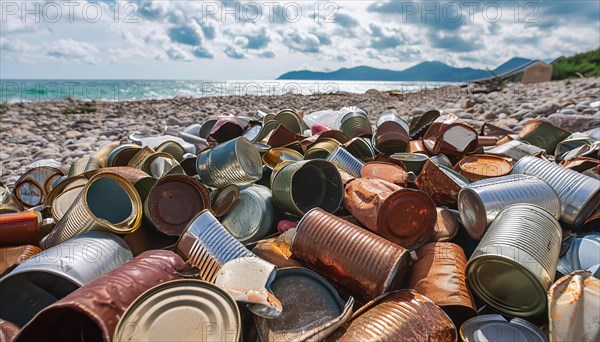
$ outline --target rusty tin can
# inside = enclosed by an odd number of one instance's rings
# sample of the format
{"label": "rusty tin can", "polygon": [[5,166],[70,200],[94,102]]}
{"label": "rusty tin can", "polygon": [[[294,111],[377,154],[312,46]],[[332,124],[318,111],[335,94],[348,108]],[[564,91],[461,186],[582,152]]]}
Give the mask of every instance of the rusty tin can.
{"label": "rusty tin can", "polygon": [[460,327],[464,321],[477,315],[477,309],[466,282],[465,271],[467,259],[462,248],[456,244],[448,242],[428,243],[415,251],[418,259],[412,266],[411,273],[407,286],[430,299],[442,308],[452,320],[456,326]]}
{"label": "rusty tin can", "polygon": [[242,322],[239,310],[233,298],[225,291],[219,287],[203,281],[188,279],[182,279],[165,282],[151,288],[138,297],[126,310],[116,326],[112,340],[117,341],[224,341],[237,342],[241,340]]}
{"label": "rusty tin can", "polygon": [[21,245],[23,246],[18,246],[0,247],[0,277],[19,265],[29,258],[41,252],[41,250],[39,247],[32,245]]}
{"label": "rusty tin can", "polygon": [[292,253],[304,261],[322,275],[345,288],[361,300],[369,300],[389,291],[397,289],[401,286],[408,267],[409,251],[381,237],[326,212],[319,208],[315,208],[305,214],[297,226],[297,231],[292,243]]}
{"label": "rusty tin can", "polygon": [[304,265],[296,259],[293,256],[291,252],[291,238],[289,233],[280,235],[274,238],[270,238],[258,241],[251,251],[261,258],[275,265],[279,268],[294,267],[303,267]]}
{"label": "rusty tin can", "polygon": [[0,214],[11,213],[25,210],[23,206],[9,189],[7,186],[0,182]]}
{"label": "rusty tin can", "polygon": [[338,168],[342,170],[355,177],[360,177],[360,173],[364,163],[360,160],[355,157],[341,145],[338,145],[334,151],[330,153],[326,160],[328,161]]}
{"label": "rusty tin can", "polygon": [[398,115],[392,112],[384,112],[379,115],[379,116],[375,124],[376,128],[380,126],[384,123],[390,121],[394,122],[398,124],[403,127],[404,130],[408,133],[410,130],[408,123]]}
{"label": "rusty tin can", "polygon": [[328,212],[334,212],[339,208],[343,198],[343,187],[341,177],[335,166],[331,163],[324,160],[317,159],[291,163],[286,165],[275,173],[272,183],[273,200],[275,205],[279,208],[289,213],[300,216],[312,208],[319,207]]}
{"label": "rusty tin can", "polygon": [[219,188],[231,183],[240,185],[244,184],[248,184],[258,180],[262,177],[262,164],[260,154],[252,142],[243,137],[229,141],[201,154],[197,160],[197,168],[198,174],[203,183],[209,186]]}
{"label": "rusty tin can", "polygon": [[176,246],[176,251],[192,264],[199,268],[199,274],[203,280],[216,284],[222,287],[239,302],[248,303],[248,309],[255,314],[265,317],[278,317],[282,311],[281,303],[271,292],[270,285],[276,274],[276,266],[261,259],[255,255],[229,233],[215,217],[206,209],[192,220],[181,236]]}
{"label": "rusty tin can", "polygon": [[373,232],[407,249],[415,249],[428,242],[434,230],[437,214],[435,205],[429,196],[418,190],[402,188],[392,183],[378,179],[359,178],[349,182],[345,188],[345,194],[343,202],[344,208],[366,227]]}
{"label": "rusty tin can", "polygon": [[520,317],[533,317],[540,316],[547,312],[547,292],[554,278],[561,245],[562,230],[560,225],[553,216],[540,207],[529,204],[515,204],[504,209],[496,217],[469,260],[466,269],[467,280],[470,287],[485,303],[505,314]]}
{"label": "rusty tin can", "polygon": [[421,172],[415,181],[416,186],[431,197],[438,206],[448,206],[456,208],[458,201],[458,196],[461,189],[469,183],[465,178],[451,170],[441,165],[437,165],[431,161],[427,161],[423,167]]}
{"label": "rusty tin can", "polygon": [[5,342],[11,342],[18,333],[20,329],[20,328],[11,322],[1,319],[0,320],[0,341]]}
{"label": "rusty tin can", "polygon": [[430,240],[432,242],[446,242],[452,240],[457,234],[459,230],[459,224],[458,220],[451,211],[445,208],[440,208],[436,208],[437,212],[437,218],[436,223],[434,227],[434,231]]}
{"label": "rusty tin can", "polygon": [[15,184],[14,194],[21,203],[26,207],[32,207],[45,203],[46,196],[50,193],[55,181],[64,175],[60,169],[52,166],[37,166],[28,171],[19,178]]}
{"label": "rusty tin can", "polygon": [[144,215],[148,221],[159,231],[169,236],[179,236],[183,231],[189,222],[200,212],[205,209],[210,209],[211,202],[208,191],[204,185],[196,179],[188,176],[180,175],[174,175],[162,177],[150,191],[146,201],[144,203]]}
{"label": "rusty tin can", "polygon": [[222,225],[237,239],[244,244],[246,244],[257,241],[276,232],[276,222],[277,214],[273,203],[271,190],[265,186],[257,185],[250,185],[241,189],[238,199],[233,207],[221,220]]}
{"label": "rusty tin can", "polygon": [[142,219],[142,205],[140,197],[133,185],[120,175],[112,173],[100,173],[91,177],[73,204],[54,228],[41,242],[42,249],[46,249],[76,236],[84,232],[95,230],[102,230],[117,234],[125,234],[133,232],[140,226]]}
{"label": "rusty tin can", "polygon": [[478,133],[472,128],[464,124],[456,122],[459,119],[453,114],[447,114],[440,117],[434,121],[425,134],[423,141],[425,148],[433,155],[441,153],[455,158],[459,158],[470,152],[474,151],[478,145]]}
{"label": "rusty tin can", "polygon": [[561,203],[561,211],[560,220],[576,231],[582,226],[584,222],[600,205],[600,180],[581,174],[575,171],[564,168],[554,163],[537,158],[528,156],[521,159],[514,165],[512,174],[526,174],[536,176],[550,185],[556,193]]}
{"label": "rusty tin can", "polygon": [[335,289],[324,279],[318,274],[305,268],[287,268],[279,270],[272,286],[273,292],[281,301],[285,309],[281,317],[270,319],[255,316],[255,322],[261,341],[319,341],[324,339],[351,318],[354,300],[351,296],[346,303],[341,299]]}
{"label": "rusty tin can", "polygon": [[474,182],[464,187],[459,193],[458,204],[461,220],[470,236],[476,239],[481,239],[488,227],[501,210],[510,205],[521,203],[528,203],[536,205],[546,210],[557,220],[560,216],[560,202],[553,189],[544,181],[534,176],[516,174]]}
{"label": "rusty tin can", "polygon": [[361,170],[360,177],[365,178],[372,178],[381,179],[403,187],[407,185],[408,180],[410,179],[410,175],[401,167],[395,164],[390,163],[386,162],[376,161],[365,163],[365,165]]}
{"label": "rusty tin can", "polygon": [[358,111],[354,112],[350,112],[346,114],[342,117],[340,125],[340,129],[343,133],[352,138],[354,137],[369,136],[373,133],[372,132],[371,123],[367,115],[364,111]]}
{"label": "rusty tin can", "polygon": [[86,284],[43,310],[31,321],[23,327],[16,341],[47,340],[61,341],[84,340],[92,340],[110,342],[115,331],[118,320],[135,299],[150,288],[161,283],[180,278],[179,272],[185,271],[186,265],[179,255],[173,252],[165,250],[152,250],[144,253]]}
{"label": "rusty tin can", "polygon": [[14,213],[0,214],[0,246],[12,246],[28,244],[38,246],[40,241],[41,235],[40,230],[42,223],[42,216],[40,212],[32,210]]}
{"label": "rusty tin can", "polygon": [[394,159],[401,161],[405,167],[407,171],[412,171],[415,175],[419,175],[424,165],[428,161],[429,157],[427,155],[418,153],[395,153],[390,156]]}
{"label": "rusty tin can", "polygon": [[401,153],[406,152],[409,148],[409,143],[410,139],[408,133],[403,126],[396,122],[392,121],[386,121],[377,127],[376,133],[372,136],[372,144],[377,150],[387,155],[391,155],[395,153]]}
{"label": "rusty tin can", "polygon": [[122,239],[110,233],[94,231],[96,232],[87,232],[65,242],[44,251],[28,259],[0,280],[0,316],[22,326],[30,320],[37,312],[97,277],[119,266],[132,258],[132,254]]}
{"label": "rusty tin can", "polygon": [[526,156],[537,156],[545,154],[544,150],[538,147],[519,140],[512,140],[505,143],[496,146],[490,149],[486,149],[486,153],[489,154],[503,156],[511,158],[514,160],[518,160]]}
{"label": "rusty tin can", "polygon": [[465,157],[462,159],[455,165],[454,170],[461,174],[471,182],[473,182],[484,179],[504,176],[509,174],[512,168],[512,164],[505,159],[497,156],[478,154],[474,154]]}
{"label": "rusty tin can", "polygon": [[434,121],[439,118],[441,114],[438,110],[433,109],[428,111],[421,115],[413,117],[410,121],[409,125],[410,131],[410,135],[411,139],[418,139],[422,138],[427,129],[431,126]]}
{"label": "rusty tin can", "polygon": [[453,323],[439,306],[426,297],[412,290],[400,290],[383,295],[360,308],[353,316],[351,321],[338,330],[328,338],[328,341],[439,341],[449,342],[457,341],[457,331]]}

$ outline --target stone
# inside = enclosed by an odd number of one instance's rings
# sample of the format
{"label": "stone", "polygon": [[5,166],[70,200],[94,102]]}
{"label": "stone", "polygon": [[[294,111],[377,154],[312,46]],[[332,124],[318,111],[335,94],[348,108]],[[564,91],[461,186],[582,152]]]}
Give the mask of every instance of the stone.
{"label": "stone", "polygon": [[505,119],[509,116],[508,115],[504,113],[499,113],[501,114],[498,114],[497,118],[500,119]]}
{"label": "stone", "polygon": [[166,125],[171,126],[180,126],[181,124],[180,120],[175,117],[168,117],[166,120]]}
{"label": "stone", "polygon": [[600,119],[594,118],[587,115],[569,115],[556,113],[551,115],[547,117],[548,121],[561,128],[568,130],[572,132],[580,132],[595,128],[600,126]]}
{"label": "stone", "polygon": [[578,113],[575,109],[569,108],[565,108],[560,110],[560,114],[578,114]]}
{"label": "stone", "polygon": [[560,107],[555,103],[547,103],[537,108],[536,108],[533,113],[535,114],[542,115],[548,115],[554,113]]}
{"label": "stone", "polygon": [[80,132],[72,130],[69,130],[64,133],[64,135],[68,138],[74,138],[80,136],[81,134]]}

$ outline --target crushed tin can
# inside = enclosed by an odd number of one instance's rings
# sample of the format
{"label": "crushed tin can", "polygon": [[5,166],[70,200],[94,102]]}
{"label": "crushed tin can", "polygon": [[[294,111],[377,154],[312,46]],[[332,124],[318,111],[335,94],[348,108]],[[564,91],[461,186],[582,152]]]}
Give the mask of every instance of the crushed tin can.
{"label": "crushed tin can", "polygon": [[18,333],[20,329],[19,327],[12,323],[3,319],[0,319],[0,341],[4,341],[8,342],[13,341],[14,338]]}
{"label": "crushed tin can", "polygon": [[328,212],[335,212],[340,206],[343,199],[343,186],[340,174],[335,166],[331,163],[325,160],[315,159],[289,163],[276,172],[275,171],[272,181],[273,202],[279,208],[291,214],[301,216],[312,208],[319,207]]}
{"label": "crushed tin can", "polygon": [[14,246],[30,244],[31,245],[39,246],[41,235],[42,216],[40,212],[32,210],[13,213],[0,214],[0,246]]}
{"label": "crushed tin can", "polygon": [[305,262],[312,268],[333,282],[345,288],[360,300],[370,300],[384,293],[400,288],[407,270],[409,261],[409,251],[385,239],[326,212],[319,208],[315,208],[306,213],[297,225],[295,236],[292,243],[292,253]]}
{"label": "crushed tin can", "polygon": [[258,180],[262,177],[262,164],[260,154],[252,142],[243,137],[240,137],[213,148],[203,153],[198,157],[196,166],[199,176],[203,183],[209,186],[219,188],[231,183],[241,185],[251,183]]}
{"label": "crushed tin can", "polygon": [[566,160],[561,161],[559,165],[566,168],[582,173],[595,168],[597,169],[600,165],[600,160],[594,158],[584,157],[578,157],[574,159]]}
{"label": "crushed tin can", "polygon": [[559,142],[562,141],[571,135],[571,132],[565,130],[552,124],[549,121],[541,119],[532,119],[524,124],[519,136],[520,140],[525,141],[531,144],[539,147],[545,150],[549,154],[553,154]]}
{"label": "crushed tin can", "polygon": [[437,165],[431,161],[427,161],[415,181],[417,188],[429,195],[438,206],[448,206],[456,208],[458,201],[458,197],[460,190],[470,182],[461,175],[456,173],[452,170],[441,165]]}
{"label": "crushed tin can", "polygon": [[231,210],[221,218],[221,222],[230,234],[244,244],[254,242],[276,233],[276,221],[278,214],[272,200],[272,193],[270,189],[264,186],[258,185],[250,185],[242,188],[235,204]]}
{"label": "crushed tin can", "polygon": [[443,242],[425,244],[416,250],[417,260],[412,266],[411,273],[407,286],[435,302],[454,322],[455,326],[460,327],[467,319],[477,316],[477,308],[466,283],[465,270],[467,259],[462,248],[454,243]]}
{"label": "crushed tin can", "polygon": [[274,293],[281,301],[285,309],[280,317],[269,319],[256,316],[254,318],[261,341],[321,341],[351,318],[354,300],[351,296],[346,303],[341,299],[335,289],[323,278],[318,274],[305,268],[287,268],[278,270],[277,275],[271,286]]}
{"label": "crushed tin can", "polygon": [[[302,141],[305,137],[294,132],[289,129],[282,124],[277,121],[272,121],[263,127],[263,129],[259,135],[254,139],[258,142],[268,145],[272,147],[284,147],[294,143]],[[260,138],[264,132],[268,132],[264,137]]]}
{"label": "crushed tin can", "polygon": [[443,208],[436,208],[437,213],[437,217],[436,222],[434,227],[434,231],[431,237],[430,242],[446,242],[452,240],[457,234],[459,230],[459,222],[450,210]]}
{"label": "crushed tin can", "polygon": [[207,136],[206,139],[209,144],[214,145],[220,144],[236,138],[242,135],[248,123],[247,121],[243,121],[236,117],[220,117],[212,126],[210,132]]}
{"label": "crushed tin can", "polygon": [[133,232],[140,226],[142,219],[142,203],[139,195],[133,186],[122,176],[112,173],[99,173],[90,178],[72,205],[50,233],[41,240],[42,249],[47,249],[82,233],[93,230],[102,230],[118,234],[125,234]]}
{"label": "crushed tin can", "polygon": [[24,261],[33,256],[41,252],[41,250],[39,247],[32,245],[23,245],[19,246],[0,247],[0,278],[5,274],[24,262]]}
{"label": "crushed tin can", "polygon": [[412,290],[399,290],[381,296],[365,305],[355,312],[350,322],[346,324],[329,337],[327,341],[451,341],[457,341],[457,331],[453,323],[444,312],[436,304],[426,297]]}
{"label": "crushed tin can", "polygon": [[432,124],[435,120],[439,118],[441,114],[439,110],[429,110],[421,115],[413,117],[410,121],[409,126],[410,135],[411,139],[416,140],[421,139],[427,130]]}
{"label": "crushed tin can", "polygon": [[355,177],[360,177],[361,170],[364,165],[362,161],[355,157],[341,145],[338,145],[334,151],[330,153],[326,160],[328,161],[338,168],[342,170]]}
{"label": "crushed tin can", "polygon": [[6,185],[0,182],[0,214],[19,212],[24,210],[23,206]]}
{"label": "crushed tin can", "polygon": [[350,138],[359,137],[370,136],[372,133],[372,129],[370,120],[367,114],[362,110],[358,110],[349,112],[342,117],[340,124],[340,130]]}
{"label": "crushed tin can", "polygon": [[112,340],[117,341],[226,341],[237,342],[241,340],[242,324],[240,313],[235,301],[226,291],[215,285],[198,280],[188,279],[168,281],[151,288],[138,297],[126,310],[116,326]]}
{"label": "crushed tin can", "polygon": [[508,157],[514,160],[519,160],[526,156],[538,156],[545,155],[545,151],[538,147],[522,141],[516,140],[512,140],[505,143],[496,146],[490,149],[485,150],[486,154],[496,155],[501,156]]}
{"label": "crushed tin can", "polygon": [[518,174],[477,181],[466,186],[459,192],[458,204],[461,220],[470,236],[476,239],[481,239],[487,228],[498,214],[501,211],[509,205],[521,203],[528,203],[536,205],[546,210],[556,219],[560,219],[560,202],[553,189],[544,181],[534,176]]}
{"label": "crushed tin can", "polygon": [[478,145],[478,133],[472,128],[462,123],[457,122],[459,118],[452,114],[445,114],[436,119],[431,125],[423,137],[423,144],[430,154],[434,155],[442,153],[449,157],[460,158],[466,154],[474,151]]}
{"label": "crushed tin can", "polygon": [[575,171],[564,168],[554,163],[534,157],[524,157],[514,165],[512,173],[533,175],[541,179],[550,185],[556,193],[561,203],[561,211],[560,220],[576,231],[582,226],[584,222],[600,205],[600,180],[584,175]]}
{"label": "crushed tin can", "polygon": [[300,161],[304,158],[302,154],[292,149],[288,148],[278,147],[280,148],[272,148],[262,156],[262,160],[264,165],[271,169],[275,168],[277,164],[283,161]]}
{"label": "crushed tin can", "polygon": [[375,157],[375,152],[369,140],[365,138],[360,137],[354,138],[347,142],[343,144],[347,151],[355,157],[361,160],[370,160]]}
{"label": "crushed tin can", "polygon": [[379,179],[362,178],[351,181],[346,185],[343,203],[345,209],[367,228],[373,232],[403,247],[411,250],[419,247],[428,242],[432,235],[437,217],[436,206],[429,196],[419,190],[402,188],[392,183]]}
{"label": "crushed tin can", "polygon": [[173,252],[164,250],[152,250],[144,253],[84,285],[41,311],[36,317],[23,327],[15,341],[27,341],[53,338],[57,341],[90,340],[111,342],[118,320],[135,299],[141,295],[147,290],[163,282],[180,278],[180,273],[185,271],[186,265],[179,255]]}
{"label": "crushed tin can", "polygon": [[514,318],[509,321],[501,315],[493,314],[489,314],[471,318],[460,327],[460,337],[465,342],[494,341],[518,341],[541,342],[547,342],[547,339],[541,330],[535,325],[521,318]]}
{"label": "crushed tin can", "polygon": [[192,264],[199,268],[199,274],[201,279],[223,287],[236,301],[248,303],[248,309],[255,314],[266,317],[278,317],[282,311],[281,303],[272,293],[269,287],[276,274],[276,266],[259,258],[233,237],[209,211],[205,210],[192,220],[181,236],[176,246],[176,251]]}
{"label": "crushed tin can", "polygon": [[518,317],[536,317],[547,313],[547,291],[552,284],[554,278],[561,245],[562,231],[561,226],[552,215],[540,207],[529,204],[516,204],[507,207],[498,214],[470,258],[466,268],[467,281],[473,292],[487,304],[502,313]]}
{"label": "crushed tin can", "polygon": [[428,160],[428,156],[423,154],[417,153],[395,153],[391,155],[392,158],[400,161],[404,165],[406,170],[412,172],[416,175],[419,175],[424,165]]}
{"label": "crushed tin can", "polygon": [[365,164],[361,170],[360,177],[365,178],[372,178],[381,179],[402,187],[406,187],[408,182],[411,177],[407,171],[398,165],[386,162],[377,161],[373,161]]}
{"label": "crushed tin can", "polygon": [[298,134],[302,134],[304,125],[301,117],[295,110],[291,109],[284,109],[275,115],[274,120],[278,121],[284,126],[291,131]]}
{"label": "crushed tin can", "polygon": [[473,154],[463,158],[455,165],[454,170],[461,174],[471,182],[479,181],[480,180],[490,178],[505,176],[509,174],[512,168],[512,164],[505,159],[497,156],[481,154]]}
{"label": "crushed tin can", "polygon": [[54,166],[35,166],[23,174],[16,182],[13,193],[22,204],[27,208],[37,206],[45,203],[46,196],[50,193],[55,181],[65,174],[58,168],[56,164],[51,164]]}
{"label": "crushed tin can", "polygon": [[261,258],[275,265],[279,268],[296,267],[303,267],[304,265],[299,261],[293,257],[291,250],[292,237],[290,233],[286,234],[282,234],[276,237],[258,241],[251,251]]}
{"label": "crushed tin can", "polygon": [[180,175],[172,175],[161,178],[150,191],[144,205],[144,215],[148,222],[152,224],[157,230],[166,235],[171,236],[179,236],[183,231],[189,222],[199,213],[205,209],[210,209],[211,202],[208,191],[204,185],[196,179],[188,176]]}
{"label": "crushed tin can", "polygon": [[599,279],[600,275],[600,253],[597,252],[600,250],[600,233],[595,232],[593,233],[589,233],[579,236],[571,236],[563,242],[563,248],[567,247],[563,254],[562,252],[558,261],[557,270],[559,274],[564,275],[571,273],[577,270],[586,270]]}
{"label": "crushed tin can", "polygon": [[85,233],[46,250],[28,259],[9,273],[0,279],[0,316],[21,326],[28,322],[39,311],[97,277],[119,266],[132,258],[132,254],[122,239],[110,233],[95,231]]}
{"label": "crushed tin can", "polygon": [[218,119],[214,118],[209,118],[211,119],[206,120],[201,126],[198,131],[198,136],[201,138],[206,139],[212,130],[213,126],[217,123]]}
{"label": "crushed tin can", "polygon": [[596,341],[600,340],[600,329],[598,329],[598,323],[600,320],[600,280],[589,273],[585,271],[575,271],[557,280],[548,291],[549,305],[549,331],[550,341]]}

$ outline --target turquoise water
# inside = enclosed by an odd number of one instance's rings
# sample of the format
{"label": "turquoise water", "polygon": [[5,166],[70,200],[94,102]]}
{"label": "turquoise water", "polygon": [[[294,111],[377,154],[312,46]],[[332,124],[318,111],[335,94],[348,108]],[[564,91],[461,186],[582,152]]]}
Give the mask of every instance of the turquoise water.
{"label": "turquoise water", "polygon": [[333,93],[338,92],[363,93],[371,88],[382,91],[397,90],[406,93],[418,91],[426,88],[430,89],[449,84],[445,82],[383,82],[341,81],[305,81],[283,80],[226,81],[168,80],[0,80],[0,102],[43,101],[59,100],[69,97],[77,99],[92,100],[119,101],[147,99],[158,99],[178,97],[229,96],[257,95],[268,96],[281,95],[289,92],[306,95],[317,93]]}

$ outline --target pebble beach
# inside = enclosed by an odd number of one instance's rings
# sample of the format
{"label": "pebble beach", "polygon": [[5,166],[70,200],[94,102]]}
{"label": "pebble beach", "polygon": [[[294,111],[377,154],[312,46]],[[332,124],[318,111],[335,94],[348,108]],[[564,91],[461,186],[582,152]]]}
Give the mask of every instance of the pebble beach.
{"label": "pebble beach", "polygon": [[339,93],[306,95],[288,94],[277,96],[248,96],[186,97],[156,100],[124,101],[120,102],[84,101],[69,99],[47,102],[24,102],[0,104],[0,142],[1,182],[12,185],[32,162],[43,159],[53,159],[67,165],[80,158],[92,153],[110,142],[117,141],[125,142],[131,133],[138,131],[146,135],[161,135],[166,125],[182,128],[195,123],[202,123],[211,116],[229,115],[250,116],[258,110],[272,114],[286,108],[298,109],[306,113],[327,109],[336,110],[345,106],[358,106],[367,111],[373,121],[383,111],[392,111],[409,119],[430,109],[436,109],[454,113],[477,129],[487,121],[516,133],[520,131],[524,123],[535,118],[545,118],[554,124],[570,131],[583,131],[600,126],[600,78],[584,78],[582,79],[525,85],[518,83],[509,83],[496,92],[473,92],[471,87],[451,86],[407,94],[370,90],[363,94]]}

